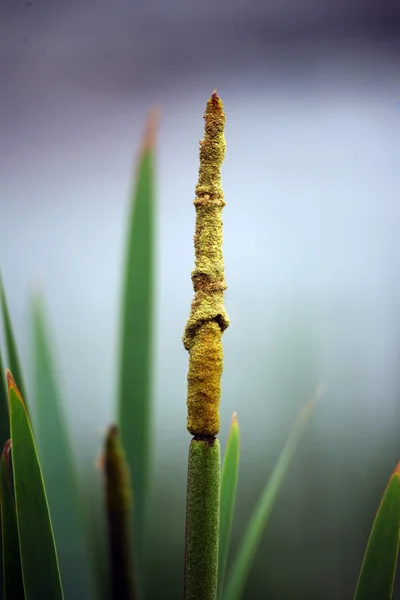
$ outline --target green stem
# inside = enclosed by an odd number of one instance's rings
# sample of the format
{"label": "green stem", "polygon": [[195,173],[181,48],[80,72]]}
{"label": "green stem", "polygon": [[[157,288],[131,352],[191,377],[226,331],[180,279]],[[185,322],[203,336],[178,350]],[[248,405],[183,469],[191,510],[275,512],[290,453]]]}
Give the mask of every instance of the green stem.
{"label": "green stem", "polygon": [[188,467],[187,505],[186,524],[186,545],[184,591],[184,600],[215,600],[217,591],[218,557],[219,528],[220,492],[220,448],[219,441],[215,438],[198,438],[194,437],[190,444]]}

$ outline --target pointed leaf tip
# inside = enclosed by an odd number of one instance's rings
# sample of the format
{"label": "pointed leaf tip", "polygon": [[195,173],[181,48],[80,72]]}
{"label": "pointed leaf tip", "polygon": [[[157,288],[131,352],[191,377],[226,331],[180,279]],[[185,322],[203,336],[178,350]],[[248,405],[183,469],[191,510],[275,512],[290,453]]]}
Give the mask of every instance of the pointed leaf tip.
{"label": "pointed leaf tip", "polygon": [[378,506],[378,511],[380,509],[386,493],[389,487],[393,480],[394,476],[400,476],[400,460],[392,472],[388,482],[387,483],[384,494],[383,495],[380,501],[379,508]]}
{"label": "pointed leaf tip", "polygon": [[323,397],[327,392],[327,387],[324,382],[320,381],[317,385],[315,393],[315,397],[316,401],[317,401]]}
{"label": "pointed leaf tip", "polygon": [[325,396],[326,392],[326,386],[321,382],[319,382],[316,387],[315,391],[312,397],[303,407],[299,415],[300,419],[308,419],[313,412],[316,408],[321,399]]}
{"label": "pointed leaf tip", "polygon": [[0,280],[0,310],[2,318],[5,337],[7,355],[10,368],[19,384],[22,393],[26,398],[26,393],[22,375],[22,371],[18,351],[10,314],[3,285]]}
{"label": "pointed leaf tip", "polygon": [[161,111],[159,107],[153,107],[148,114],[145,127],[142,144],[142,152],[153,149],[155,145],[155,142],[158,131],[161,118]]}
{"label": "pointed leaf tip", "polygon": [[392,477],[393,476],[396,474],[400,475],[400,461],[399,461],[392,473]]}
{"label": "pointed leaf tip", "polygon": [[11,393],[11,389],[13,388],[18,398],[22,403],[25,408],[25,404],[24,402],[21,394],[10,370],[6,368],[6,376],[7,386],[9,394]]}
{"label": "pointed leaf tip", "polygon": [[12,456],[12,467],[21,561],[26,598],[52,598],[52,600],[64,600],[54,537],[42,472],[31,425],[24,403],[12,376],[10,371],[6,371],[9,390],[11,422]]}
{"label": "pointed leaf tip", "polygon": [[9,369],[6,369],[5,373],[6,375],[6,377],[7,387],[9,391],[12,386],[15,387],[17,390],[17,387],[15,383],[15,381],[11,372]]}

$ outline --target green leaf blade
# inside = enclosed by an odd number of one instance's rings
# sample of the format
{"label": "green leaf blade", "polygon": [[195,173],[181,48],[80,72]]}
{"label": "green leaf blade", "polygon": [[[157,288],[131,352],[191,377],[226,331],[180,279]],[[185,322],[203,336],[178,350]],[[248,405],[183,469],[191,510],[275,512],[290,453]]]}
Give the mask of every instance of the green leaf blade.
{"label": "green leaf blade", "polygon": [[[58,556],[61,573],[64,577],[64,591],[66,599],[73,600],[77,597],[94,598],[94,576],[91,572],[93,565],[90,564],[89,555],[88,540],[86,536],[83,506],[73,452],[57,380],[50,338],[47,326],[45,310],[42,300],[37,296],[32,304],[31,315],[33,334],[34,384],[36,413],[35,428],[38,450],[46,487],[46,492],[52,519],[54,534],[59,551]],[[67,577],[73,571],[74,577]]]}
{"label": "green leaf blade", "polygon": [[400,462],[393,473],[384,494],[375,518],[367,545],[355,595],[353,600],[391,600],[396,570],[400,538]]}
{"label": "green leaf blade", "polygon": [[1,501],[1,513],[3,556],[4,600],[25,600],[21,566],[18,534],[16,513],[12,487],[12,483],[9,468],[9,461],[11,441],[5,447],[0,460],[0,479]]}
{"label": "green leaf blade", "polygon": [[322,389],[317,388],[314,398],[304,406],[297,419],[282,451],[274,470],[265,487],[258,503],[255,508],[238,550],[223,593],[224,600],[239,600],[242,596],[255,554],[259,545],[265,528],[274,506],[290,465],[297,446],[305,427],[314,411],[317,402],[322,394]]}
{"label": "green leaf blade", "polygon": [[0,275],[0,301],[2,313],[5,334],[8,359],[8,365],[11,371],[25,401],[25,407],[26,405],[26,400],[27,396],[23,378],[21,365],[11,319],[4,288],[1,277]]}
{"label": "green leaf blade", "polygon": [[26,600],[39,600],[46,598],[53,600],[64,600],[56,549],[42,473],[31,426],[23,400],[10,372],[8,370],[7,377],[10,404],[12,449],[12,458],[16,507],[22,569]]}
{"label": "green leaf blade", "polygon": [[151,114],[148,121],[144,144],[139,160],[137,177],[132,201],[123,285],[123,297],[119,376],[118,415],[117,422],[131,475],[135,505],[133,516],[133,534],[135,554],[135,561],[140,574],[142,570],[143,550],[146,524],[151,460],[151,431],[152,401],[151,376],[153,340],[154,272],[154,205],[155,201],[154,182],[154,140],[156,124],[156,114]]}
{"label": "green leaf blade", "polygon": [[231,535],[236,496],[238,478],[240,445],[240,433],[236,413],[234,413],[232,420],[230,432],[224,458],[222,470],[221,483],[220,515],[219,536],[218,586],[218,600],[222,597],[227,562]]}

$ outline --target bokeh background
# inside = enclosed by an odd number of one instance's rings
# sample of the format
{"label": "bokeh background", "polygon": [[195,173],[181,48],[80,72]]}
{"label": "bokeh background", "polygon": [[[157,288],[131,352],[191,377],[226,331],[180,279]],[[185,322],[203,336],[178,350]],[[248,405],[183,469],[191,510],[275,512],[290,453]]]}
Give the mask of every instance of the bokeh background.
{"label": "bokeh background", "polygon": [[[29,308],[31,294],[38,287],[46,293],[68,418],[81,471],[94,464],[106,425],[114,419],[121,274],[133,166],[148,109],[157,104],[163,110],[157,156],[157,330],[154,362],[155,444],[149,598],[178,598],[182,589],[186,461],[189,437],[185,429],[186,353],[180,341],[192,297],[190,274],[193,264],[194,193],[205,102],[215,87],[223,99],[227,116],[227,154],[223,169],[226,276],[229,288],[225,300],[232,323],[225,336],[221,443],[224,449],[232,411],[237,410],[241,427],[242,451],[233,544],[237,544],[263,486],[274,465],[299,408],[309,398],[319,380],[329,388],[302,441],[254,565],[245,598],[340,600],[352,597],[374,514],[389,476],[400,457],[400,244],[399,240],[400,112],[400,5],[392,0],[231,0],[192,2],[72,0],[63,4],[48,0],[0,0],[0,264],[28,382],[31,368]],[[75,598],[88,597],[79,574],[72,578]],[[71,557],[71,573],[80,573],[80,558]]]}

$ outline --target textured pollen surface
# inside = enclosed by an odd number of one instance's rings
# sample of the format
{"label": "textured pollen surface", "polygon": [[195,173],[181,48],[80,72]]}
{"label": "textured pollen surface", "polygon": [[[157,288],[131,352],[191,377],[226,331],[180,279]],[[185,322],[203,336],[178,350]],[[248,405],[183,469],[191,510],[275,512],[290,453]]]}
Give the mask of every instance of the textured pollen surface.
{"label": "textured pollen surface", "polygon": [[224,306],[223,294],[226,287],[222,247],[223,239],[222,210],[225,204],[221,183],[220,171],[225,154],[225,141],[224,134],[225,116],[221,99],[214,92],[208,101],[204,117],[205,121],[204,139],[200,143],[200,159],[199,176],[194,203],[196,210],[196,224],[194,240],[195,252],[195,268],[191,275],[195,294],[183,339],[184,346],[189,352],[188,393],[187,399],[188,413],[187,429],[192,435],[205,436],[215,436],[219,430],[219,410],[223,364],[222,333],[229,325],[229,319]]}

